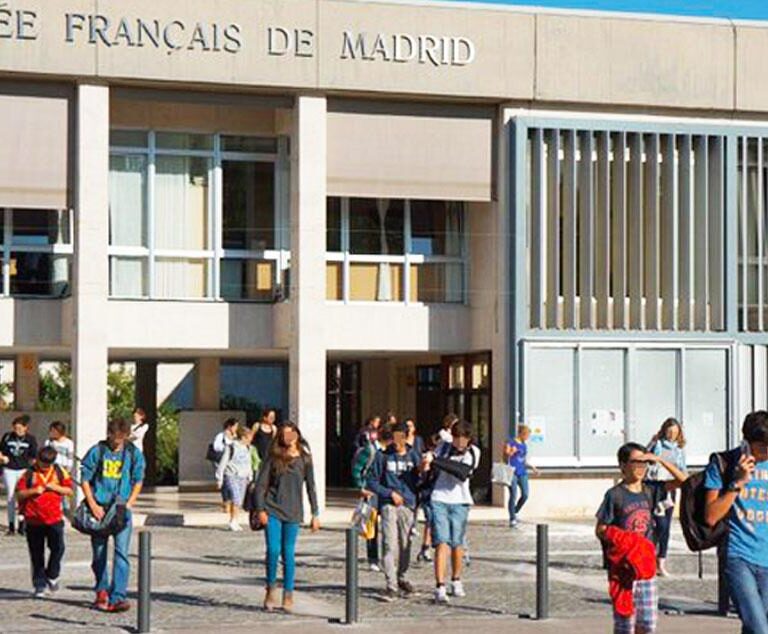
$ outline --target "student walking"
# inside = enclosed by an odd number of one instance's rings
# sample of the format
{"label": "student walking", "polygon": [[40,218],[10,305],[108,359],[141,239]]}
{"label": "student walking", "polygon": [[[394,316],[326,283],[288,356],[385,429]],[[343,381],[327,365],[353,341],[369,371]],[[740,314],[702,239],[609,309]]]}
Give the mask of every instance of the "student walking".
{"label": "student walking", "polygon": [[97,519],[102,519],[110,506],[116,503],[124,503],[126,507],[126,523],[123,529],[113,536],[114,548],[112,579],[110,583],[107,563],[109,536],[91,536],[92,568],[95,578],[95,608],[102,611],[115,612],[125,612],[131,608],[127,600],[127,588],[130,572],[129,550],[132,533],[132,509],[141,491],[145,472],[145,462],[143,454],[129,441],[131,430],[130,422],[124,419],[113,419],[108,424],[107,439],[89,449],[81,464],[81,487],[90,510]]}
{"label": "student walking", "polygon": [[[3,480],[6,492],[7,506],[8,530],[9,535],[15,534],[17,529],[17,520],[15,492],[17,483],[27,469],[33,466],[38,449],[35,437],[29,433],[29,416],[23,415],[14,418],[11,424],[11,431],[4,434],[0,442],[0,465],[3,471]],[[23,534],[24,530],[23,515],[18,518],[18,534]]]}
{"label": "student walking", "polygon": [[295,550],[300,526],[303,521],[303,505],[302,490],[306,487],[311,509],[312,517],[310,526],[313,533],[320,529],[319,510],[311,455],[296,424],[288,421],[281,426],[265,460],[260,469],[256,485],[256,508],[260,521],[265,527],[266,549],[266,580],[267,584],[264,605],[265,610],[272,611],[277,605],[276,591],[278,560],[282,558],[283,568],[283,610],[289,612],[293,611],[295,580]]}
{"label": "student walking", "polygon": [[[470,488],[470,479],[480,460],[480,449],[471,443],[472,427],[467,421],[456,422],[451,431],[452,443],[441,443],[433,453],[428,453],[425,457],[423,468],[437,473],[431,496],[432,518],[432,539],[436,547],[435,564],[435,574],[436,586],[434,597],[435,603],[448,603],[448,593],[457,598],[466,596],[461,578],[465,539],[469,513],[473,500]],[[449,558],[452,571],[450,589],[446,589],[446,576]]]}
{"label": "student walking", "polygon": [[[36,599],[44,597],[47,591],[58,592],[62,560],[65,550],[64,525],[62,507],[62,500],[72,495],[72,482],[69,472],[56,464],[56,450],[49,445],[40,449],[35,466],[27,470],[19,480],[16,489],[16,495],[26,522],[26,536],[32,570],[32,582]],[[49,549],[49,556],[46,565],[45,548]]]}
{"label": "student walking", "polygon": [[438,432],[438,434],[440,441],[450,443],[452,442],[451,429],[455,423],[459,421],[458,415],[451,413],[445,415],[441,423],[441,428]]}
{"label": "student walking", "polygon": [[355,452],[364,447],[370,443],[376,443],[381,425],[381,417],[377,415],[371,415],[356,436],[353,445]]}
{"label": "student walking", "polygon": [[227,446],[217,467],[216,472],[217,487],[222,491],[222,497],[230,519],[228,527],[232,531],[241,531],[242,529],[238,521],[238,515],[244,499],[247,486],[253,475],[253,462],[251,442],[253,435],[252,431],[245,427],[238,427],[235,433],[235,441]]}
{"label": "student walking", "polygon": [[255,447],[262,462],[266,459],[269,452],[269,448],[277,433],[276,418],[276,411],[270,407],[263,410],[261,420],[252,426],[253,436],[252,442]]}
{"label": "student walking", "polygon": [[742,632],[746,634],[763,634],[768,632],[768,517],[768,411],[755,411],[746,416],[742,427],[743,441],[740,447],[721,454],[726,469],[721,473],[719,456],[713,455],[705,472],[706,504],[705,520],[711,527],[725,518],[729,529],[725,557],[725,573],[730,594],[742,623]]}
{"label": "student walking", "polygon": [[[530,428],[525,425],[520,425],[516,436],[508,440],[504,448],[504,456],[508,465],[514,468],[514,478],[510,486],[508,506],[509,526],[515,529],[519,524],[517,517],[520,511],[527,501],[529,496],[528,469],[532,470],[535,476],[539,474],[538,469],[529,463],[527,458],[528,454],[527,440],[530,436]],[[517,488],[520,492],[521,497],[517,498]]]}
{"label": "student walking", "polygon": [[[376,440],[368,441],[355,452],[352,463],[351,472],[353,484],[360,492],[361,497],[369,500],[378,510],[378,500],[375,494],[366,488],[367,478],[375,461],[377,454],[386,447],[391,439],[391,433],[388,429],[384,429],[379,432],[377,428]],[[378,518],[374,528],[373,538],[366,540],[367,562],[372,572],[381,572],[379,557]]]}
{"label": "student walking", "polygon": [[[74,443],[72,439],[67,436],[67,430],[65,424],[60,421],[53,421],[49,426],[48,437],[45,442],[45,446],[52,447],[56,452],[55,464],[71,475],[74,469]],[[70,506],[70,496],[62,496],[62,508],[65,515],[69,514]]]}
{"label": "student walking", "polygon": [[[216,471],[221,460],[229,447],[235,440],[239,423],[236,418],[227,418],[222,425],[222,431],[218,433],[210,443],[207,451],[206,458],[213,466],[215,478]],[[229,514],[229,506],[225,496],[225,491],[222,486],[220,490],[222,502],[222,509],[225,514]]]}
{"label": "student walking", "polygon": [[144,447],[144,439],[149,429],[149,425],[147,421],[147,416],[144,409],[137,407],[132,411],[132,418],[133,422],[131,428],[131,432],[130,441],[135,445],[137,449],[143,453]]}
{"label": "student walking", "polygon": [[392,443],[386,450],[378,454],[368,478],[366,488],[377,495],[381,511],[383,542],[383,559],[386,584],[385,600],[394,601],[399,597],[398,589],[406,596],[413,594],[415,587],[406,579],[410,564],[412,539],[412,529],[414,525],[421,455],[407,445],[407,427],[403,422],[392,426]]}
{"label": "student walking", "polygon": [[[633,580],[628,594],[635,607],[627,615],[622,606],[614,602],[614,634],[650,634],[656,631],[658,616],[658,599],[655,570],[655,547],[656,539],[653,513],[668,492],[677,488],[684,482],[687,476],[673,464],[654,454],[646,452],[646,448],[639,444],[630,442],[619,448],[617,456],[622,478],[619,483],[607,491],[597,512],[596,534],[607,553],[610,546],[615,546],[614,533],[618,539],[626,539],[627,535],[637,543],[638,547],[647,546],[651,552],[651,572],[646,579]],[[648,466],[658,462],[673,475],[674,480],[663,482],[647,480]],[[619,573],[609,569],[609,582],[615,583]],[[638,541],[637,536],[644,538]]]}
{"label": "student walking", "polygon": [[[686,460],[684,450],[686,442],[681,423],[674,418],[668,418],[663,422],[659,431],[653,438],[649,446],[649,451],[673,464],[682,472],[687,472]],[[660,507],[654,514],[658,543],[657,574],[661,577],[669,576],[666,564],[676,497],[676,491],[670,491],[662,502]],[[675,478],[658,463],[653,465],[649,472],[650,479],[661,481],[669,481]]]}
{"label": "student walking", "polygon": [[421,456],[423,456],[426,450],[425,444],[423,439],[417,432],[416,423],[413,418],[407,418],[405,422],[408,431],[406,441],[409,447],[413,448]]}

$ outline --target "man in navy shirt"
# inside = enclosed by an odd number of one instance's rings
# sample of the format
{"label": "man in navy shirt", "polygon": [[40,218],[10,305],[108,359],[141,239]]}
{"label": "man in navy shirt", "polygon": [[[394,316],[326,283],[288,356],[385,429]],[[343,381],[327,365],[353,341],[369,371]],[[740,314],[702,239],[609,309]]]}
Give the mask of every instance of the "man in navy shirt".
{"label": "man in navy shirt", "polygon": [[392,443],[387,449],[378,453],[368,475],[366,489],[374,493],[378,498],[381,510],[383,545],[383,561],[387,587],[384,599],[394,601],[398,596],[398,588],[405,596],[414,593],[413,585],[405,578],[409,568],[411,553],[412,529],[414,525],[421,456],[412,448],[407,445],[407,426],[403,423],[396,423],[392,428]]}
{"label": "man in navy shirt", "polygon": [[724,463],[733,467],[726,467],[726,473],[721,472],[719,459],[713,455],[707,468],[705,477],[706,499],[706,522],[712,526],[727,516],[729,531],[727,544],[725,572],[730,593],[743,625],[742,632],[757,634],[768,633],[768,411],[757,411],[746,415],[742,429],[744,441],[741,447],[726,453]]}
{"label": "man in navy shirt", "polygon": [[[530,428],[526,425],[519,425],[517,436],[509,439],[504,448],[504,455],[507,460],[508,465],[515,469],[514,479],[511,483],[508,504],[509,526],[513,528],[518,526],[517,515],[527,501],[529,494],[528,469],[530,468],[538,476],[538,470],[528,462],[527,456],[528,452],[527,441],[530,436]],[[517,488],[521,491],[519,499],[517,497]]]}

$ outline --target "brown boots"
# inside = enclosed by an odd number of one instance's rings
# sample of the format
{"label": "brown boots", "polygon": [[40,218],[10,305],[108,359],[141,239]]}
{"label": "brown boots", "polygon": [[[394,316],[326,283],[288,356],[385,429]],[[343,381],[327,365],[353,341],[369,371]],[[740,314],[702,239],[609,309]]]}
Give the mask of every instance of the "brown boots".
{"label": "brown boots", "polygon": [[266,611],[270,612],[274,610],[277,606],[277,594],[275,588],[268,586],[266,590],[263,606]]}
{"label": "brown boots", "polygon": [[283,601],[282,605],[284,612],[288,613],[292,613],[294,605],[293,592],[289,591],[283,591]]}

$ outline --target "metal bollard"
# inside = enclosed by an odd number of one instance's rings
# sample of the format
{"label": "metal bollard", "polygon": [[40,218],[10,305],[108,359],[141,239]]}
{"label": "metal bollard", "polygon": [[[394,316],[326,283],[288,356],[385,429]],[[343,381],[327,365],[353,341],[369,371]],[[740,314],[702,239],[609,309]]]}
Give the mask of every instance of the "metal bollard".
{"label": "metal bollard", "polygon": [[537,539],[536,544],[536,616],[537,620],[544,620],[549,618],[549,581],[548,568],[549,564],[548,543],[548,524],[538,524],[536,532]]}
{"label": "metal bollard", "polygon": [[730,608],[730,599],[728,585],[725,575],[725,555],[723,548],[718,547],[717,560],[718,614],[721,616],[728,616]]}
{"label": "metal bollard", "polygon": [[355,526],[347,528],[346,537],[346,618],[345,623],[349,625],[354,624],[358,622],[358,531]]}
{"label": "metal bollard", "polygon": [[138,584],[138,616],[137,631],[141,634],[149,632],[151,628],[150,621],[151,593],[151,533],[145,530],[139,531],[139,561]]}

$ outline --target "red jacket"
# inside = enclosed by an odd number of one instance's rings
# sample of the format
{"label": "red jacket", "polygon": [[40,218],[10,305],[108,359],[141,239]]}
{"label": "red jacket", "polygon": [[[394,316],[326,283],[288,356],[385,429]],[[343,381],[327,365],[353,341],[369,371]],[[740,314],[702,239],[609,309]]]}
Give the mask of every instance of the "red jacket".
{"label": "red jacket", "polygon": [[609,572],[609,593],[617,614],[624,617],[629,617],[634,614],[633,585],[634,580],[647,580],[656,576],[656,549],[652,542],[639,533],[623,530],[611,525],[606,530],[604,540],[607,547],[606,556],[610,565]]}

